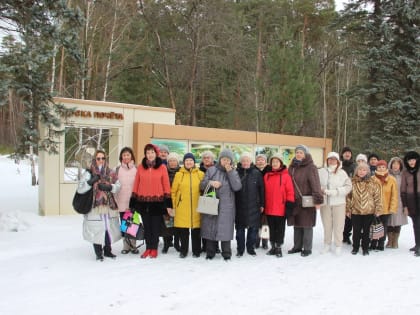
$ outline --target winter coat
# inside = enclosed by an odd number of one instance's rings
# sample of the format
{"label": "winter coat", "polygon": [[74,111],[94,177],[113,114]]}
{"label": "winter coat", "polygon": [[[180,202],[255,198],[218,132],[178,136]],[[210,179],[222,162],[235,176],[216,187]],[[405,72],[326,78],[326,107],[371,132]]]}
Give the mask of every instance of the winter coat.
{"label": "winter coat", "polygon": [[378,177],[374,175],[374,178],[381,187],[382,201],[382,215],[393,214],[397,212],[398,202],[398,191],[396,179],[394,177],[387,175],[384,183],[382,183]]}
{"label": "winter coat", "polygon": [[[110,206],[111,198],[111,196],[113,201],[113,194],[118,192],[120,188],[120,184],[114,172],[110,171],[110,180],[113,181],[111,192],[106,193],[109,197],[107,203],[93,208],[89,213],[84,215],[83,226],[83,237],[85,240],[94,244],[98,244],[105,245],[105,233],[107,230],[110,237],[110,242],[113,243],[121,239],[121,235],[119,219],[119,213],[116,206],[114,211]],[[85,172],[79,182],[77,191],[82,194],[93,188],[87,182],[92,176],[90,172]],[[97,183],[93,184],[94,196],[99,195],[100,193],[97,188]],[[103,198],[98,198],[103,201]]]}
{"label": "winter coat", "polygon": [[[401,180],[401,188],[400,193],[403,206],[408,208],[408,212],[411,217],[413,217],[420,214],[420,171],[417,166],[417,170],[411,170],[407,169],[407,164],[405,160],[404,163],[406,168],[403,170]],[[417,186],[417,189],[414,188]]]}
{"label": "winter coat", "polygon": [[335,190],[335,195],[324,195],[324,204],[330,206],[344,205],[346,202],[346,198],[347,194],[351,191],[352,187],[351,179],[349,178],[347,174],[344,170],[340,168],[335,172],[327,167],[319,169],[319,176],[321,185],[321,189],[326,190]]}
{"label": "winter coat", "polygon": [[236,207],[235,223],[237,227],[245,228],[252,227],[258,228],[260,224],[261,211],[260,208],[264,206],[264,185],[261,173],[251,165],[251,167],[246,169],[242,167],[239,162],[237,169],[238,174],[241,180],[242,189],[235,193]]}
{"label": "winter coat", "polygon": [[140,211],[141,214],[147,208],[151,215],[160,215],[167,214],[166,208],[170,208],[172,207],[170,186],[168,173],[166,165],[163,164],[161,159],[158,156],[155,160],[155,164],[151,167],[147,166],[146,158],[143,158],[142,163],[137,168],[137,172],[133,187],[133,196],[131,202],[134,208]]}
{"label": "winter coat", "polygon": [[121,187],[118,193],[114,194],[115,199],[117,203],[119,212],[123,212],[129,209],[129,203],[132,193],[133,186],[137,170],[136,166],[135,166],[133,160],[127,164],[122,164],[116,168],[115,172],[116,172],[119,181],[121,185]]}
{"label": "winter coat", "polygon": [[342,165],[342,169],[346,172],[350,179],[351,178],[354,176],[354,172],[356,167],[356,163],[355,163],[352,158],[351,160],[343,160],[341,161]]}
{"label": "winter coat", "polygon": [[300,194],[305,195],[312,195],[314,200],[314,204],[323,204],[323,195],[321,189],[318,171],[310,154],[306,154],[305,158],[298,164],[294,158],[289,168],[289,173],[293,180],[294,178],[295,205],[292,216],[288,218],[288,225],[292,225],[296,227],[300,227],[307,228],[315,226],[316,222],[316,211],[315,207],[302,207],[302,199]]}
{"label": "winter coat", "polygon": [[354,176],[352,179],[352,191],[347,195],[346,202],[346,212],[349,213],[359,215],[366,215],[373,214],[378,215],[382,214],[382,203],[381,188],[374,178],[370,177],[361,178],[358,176]]}
{"label": "winter coat", "polygon": [[185,167],[181,167],[179,171],[175,175],[171,190],[172,201],[173,207],[175,211],[174,226],[181,228],[200,228],[200,213],[197,212],[198,201],[200,194],[200,183],[204,177],[204,173],[195,167],[189,170],[185,169]]}
{"label": "winter coat", "polygon": [[389,174],[394,177],[395,177],[397,183],[398,195],[398,201],[397,212],[396,214],[392,214],[389,220],[388,225],[391,226],[400,226],[408,224],[407,215],[403,214],[403,209],[400,192],[401,190],[401,175],[402,171],[399,171],[395,172],[391,169],[392,165],[395,160],[399,159],[402,164],[404,162],[399,158],[392,158],[389,163],[388,166],[389,170]]}
{"label": "winter coat", "polygon": [[217,164],[217,165],[209,168],[206,173],[205,176],[200,185],[200,188],[203,192],[209,181],[218,181],[222,184],[220,188],[216,189],[216,196],[219,200],[218,215],[213,215],[201,214],[201,234],[203,238],[210,240],[229,241],[233,239],[235,212],[235,192],[240,190],[242,186],[238,173],[234,169],[229,172],[226,172],[225,168]]}
{"label": "winter coat", "polygon": [[272,216],[285,216],[285,208],[286,202],[295,202],[295,194],[292,180],[288,172],[287,168],[284,166],[278,170],[271,170],[267,172],[264,176],[265,196],[265,205],[264,214]]}

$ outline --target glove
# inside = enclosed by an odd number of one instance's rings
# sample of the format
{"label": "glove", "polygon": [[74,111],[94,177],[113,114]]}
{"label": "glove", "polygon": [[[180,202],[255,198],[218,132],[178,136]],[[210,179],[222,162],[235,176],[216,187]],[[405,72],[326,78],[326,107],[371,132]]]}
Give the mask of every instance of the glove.
{"label": "glove", "polygon": [[111,184],[99,183],[98,186],[99,190],[104,191],[108,191],[109,193],[112,189],[112,185]]}
{"label": "glove", "polygon": [[96,174],[92,176],[91,177],[87,182],[87,184],[91,186],[99,180],[101,178]]}
{"label": "glove", "polygon": [[286,217],[288,217],[292,216],[294,207],[295,205],[295,203],[293,202],[286,201],[285,208],[286,206]]}
{"label": "glove", "polygon": [[331,190],[327,189],[326,188],[325,193],[327,196],[334,196],[338,195],[338,190],[336,189]]}

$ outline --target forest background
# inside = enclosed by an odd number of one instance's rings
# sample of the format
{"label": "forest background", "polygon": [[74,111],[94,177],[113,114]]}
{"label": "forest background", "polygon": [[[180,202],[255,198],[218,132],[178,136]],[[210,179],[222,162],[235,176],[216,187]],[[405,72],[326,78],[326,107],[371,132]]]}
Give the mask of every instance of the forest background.
{"label": "forest background", "polygon": [[[419,34],[420,12],[415,0],[350,0],[344,10],[336,13],[333,0],[102,0],[4,0],[0,6],[0,30],[3,37],[0,52],[0,150],[18,152],[57,151],[57,135],[64,129],[59,117],[68,111],[59,104],[51,103],[53,96],[120,102],[172,108],[176,110],[176,124],[331,138],[334,150],[338,151],[345,145],[349,145],[357,152],[376,152],[384,158],[403,154],[408,150],[420,150],[419,83],[420,38]],[[38,134],[38,123],[45,124],[50,132],[46,135]]]}

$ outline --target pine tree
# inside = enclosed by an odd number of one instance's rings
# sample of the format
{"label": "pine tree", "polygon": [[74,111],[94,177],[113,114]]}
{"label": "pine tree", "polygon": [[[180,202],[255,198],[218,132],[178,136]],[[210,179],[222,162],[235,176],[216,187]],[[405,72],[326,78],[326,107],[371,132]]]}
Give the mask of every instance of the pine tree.
{"label": "pine tree", "polygon": [[[77,29],[80,24],[81,17],[78,10],[69,9],[65,1],[46,0],[8,1],[2,1],[2,8],[0,12],[0,19],[3,25],[8,25],[2,29],[16,35],[16,43],[1,53],[1,77],[7,76],[8,80],[2,82],[1,91],[14,91],[25,108],[23,114],[24,122],[20,134],[20,139],[17,150],[21,154],[26,153],[30,149],[36,152],[40,149],[57,154],[58,146],[57,136],[62,132],[61,117],[70,111],[60,104],[54,104],[49,82],[51,58],[55,52],[54,44],[65,47],[74,58],[79,58],[77,47]],[[39,124],[43,124],[48,131],[44,136],[39,134]]]}
{"label": "pine tree", "polygon": [[366,136],[365,150],[378,152],[383,158],[402,154],[408,149],[420,149],[420,138],[418,113],[420,112],[420,105],[419,64],[420,50],[418,42],[418,28],[420,21],[420,14],[419,7],[414,0],[359,1],[347,6],[344,16],[346,22],[347,34],[359,34],[361,43],[356,51],[359,58],[359,65],[366,73],[366,80],[353,91],[353,96],[361,100],[366,115],[365,128]]}

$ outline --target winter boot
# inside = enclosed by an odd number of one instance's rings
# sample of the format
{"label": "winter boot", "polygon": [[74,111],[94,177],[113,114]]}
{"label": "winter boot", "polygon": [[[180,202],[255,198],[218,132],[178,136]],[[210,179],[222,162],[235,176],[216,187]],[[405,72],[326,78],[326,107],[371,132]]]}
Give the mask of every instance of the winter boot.
{"label": "winter boot", "polygon": [[329,244],[324,244],[324,248],[322,249],[321,254],[325,254],[329,252],[330,250],[331,249]]}
{"label": "winter boot", "polygon": [[275,249],[275,244],[274,242],[270,242],[271,246],[271,248],[267,253],[267,255],[275,255],[275,251],[276,247]]}
{"label": "winter boot", "polygon": [[169,241],[167,237],[164,237],[164,245],[162,251],[163,255],[164,254],[168,253],[169,247],[171,246],[171,242]]}
{"label": "winter boot", "polygon": [[399,232],[394,232],[393,239],[392,248],[393,248],[397,249],[398,247],[398,241],[400,234]]}
{"label": "winter boot", "polygon": [[94,249],[96,257],[96,260],[101,261],[105,260],[104,259],[103,255],[102,246],[101,244],[93,244]]}
{"label": "winter boot", "polygon": [[275,246],[275,256],[278,258],[282,257],[282,253],[281,246],[279,243],[276,243]]}
{"label": "winter boot", "polygon": [[104,245],[104,256],[110,258],[115,259],[116,257],[117,256],[112,253],[112,249],[110,245],[106,245],[105,247]]}
{"label": "winter boot", "polygon": [[262,239],[262,248],[266,250],[267,248],[268,250],[268,240],[264,239]]}
{"label": "winter boot", "polygon": [[388,232],[387,235],[388,241],[386,245],[386,248],[393,248],[394,236],[394,232]]}

